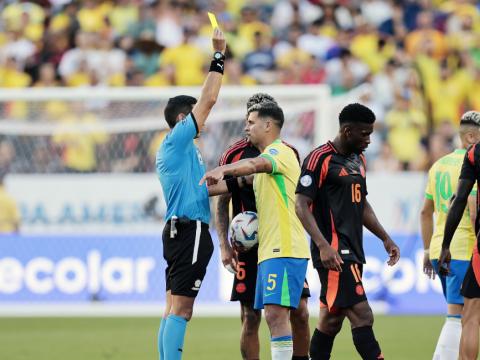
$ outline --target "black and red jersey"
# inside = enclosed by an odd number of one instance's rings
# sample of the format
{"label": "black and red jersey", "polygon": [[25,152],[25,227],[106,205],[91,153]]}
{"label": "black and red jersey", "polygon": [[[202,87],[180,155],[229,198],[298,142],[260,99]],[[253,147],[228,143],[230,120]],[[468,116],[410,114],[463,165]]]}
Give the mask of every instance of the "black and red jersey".
{"label": "black and red jersey", "polygon": [[[296,192],[307,196],[313,200],[312,207],[312,213],[320,230],[332,247],[338,251],[343,260],[361,263],[365,263],[365,257],[363,247],[363,215],[367,193],[366,178],[366,164],[364,155],[352,154],[346,156],[339,153],[330,141],[310,152],[304,162]],[[319,250],[312,240],[311,245],[312,260],[315,268],[322,267]]]}
{"label": "black and red jersey", "polygon": [[[256,157],[260,155],[260,151],[245,139],[238,141],[232,145],[224,152],[219,161],[219,166],[234,163],[243,159]],[[232,192],[232,196],[233,216],[235,216],[241,212],[248,211],[256,211],[255,197],[252,185],[248,185],[237,189],[237,191]]]}
{"label": "black and red jersey", "polygon": [[[468,149],[464,159],[459,179],[470,180],[477,183],[478,188],[480,185],[480,144],[478,143],[473,145]],[[475,233],[478,234],[480,227],[480,191],[477,191],[477,213],[475,223]],[[480,243],[477,235],[477,248],[480,249]]]}
{"label": "black and red jersey", "polygon": [[[234,163],[240,160],[259,156],[260,152],[258,149],[245,139],[238,141],[232,145],[224,152],[219,161],[219,166]],[[236,191],[232,191],[232,196],[233,216],[236,216],[238,213],[246,211],[257,211],[255,200],[255,196],[252,185],[246,185],[241,188],[237,188]],[[293,149],[299,162],[300,162],[298,152],[294,147],[284,141],[283,143]]]}

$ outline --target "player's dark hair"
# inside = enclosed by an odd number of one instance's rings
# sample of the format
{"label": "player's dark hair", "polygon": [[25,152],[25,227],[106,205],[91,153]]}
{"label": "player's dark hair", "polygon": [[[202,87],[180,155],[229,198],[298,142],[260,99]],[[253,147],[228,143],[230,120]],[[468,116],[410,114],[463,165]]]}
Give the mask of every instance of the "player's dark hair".
{"label": "player's dark hair", "polygon": [[265,93],[256,93],[250,97],[247,101],[247,112],[252,106],[266,102],[270,102],[274,103],[278,105],[278,104],[274,98],[270,95]]}
{"label": "player's dark hair", "polygon": [[193,107],[197,102],[197,99],[191,96],[185,95],[180,95],[169,99],[164,111],[164,117],[170,128],[172,128],[176,125],[176,121],[177,117],[180,113],[188,114],[192,111]]}
{"label": "player's dark hair", "polygon": [[372,110],[365,106],[361,104],[357,103],[353,103],[348,105],[343,108],[339,115],[339,121],[340,125],[351,123],[357,123],[372,124],[376,121],[375,115]]}
{"label": "player's dark hair", "polygon": [[248,114],[254,112],[258,112],[258,116],[261,118],[269,117],[272,118],[279,128],[281,129],[283,125],[284,121],[284,115],[283,111],[276,102],[268,101],[251,106],[248,110]]}
{"label": "player's dark hair", "polygon": [[461,118],[460,125],[469,125],[473,126],[478,127],[480,126],[480,112],[474,111],[467,111],[467,112],[463,114]]}

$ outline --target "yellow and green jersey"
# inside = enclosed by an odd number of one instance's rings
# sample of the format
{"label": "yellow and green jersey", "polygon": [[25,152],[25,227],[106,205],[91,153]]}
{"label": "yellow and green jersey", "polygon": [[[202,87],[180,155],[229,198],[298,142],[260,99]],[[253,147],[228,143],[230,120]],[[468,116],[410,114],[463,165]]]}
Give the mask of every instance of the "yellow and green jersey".
{"label": "yellow and green jersey", "polygon": [[260,156],[265,158],[272,163],[272,174],[262,173],[256,174],[254,180],[254,188],[259,225],[259,239],[258,262],[273,258],[285,257],[300,258],[310,258],[310,254],[305,231],[295,212],[295,191],[300,173],[300,166],[294,151],[278,139],[268,146]]}
{"label": "yellow and green jersey", "polygon": [[[445,224],[451,199],[457,188],[458,181],[464,158],[466,151],[465,149],[458,149],[453,152],[441,158],[434,163],[428,174],[428,181],[425,194],[426,199],[433,200],[435,213],[435,229],[431,240],[430,249],[430,259],[438,259],[440,254],[443,239]],[[471,221],[468,206],[464,213],[460,223],[455,233],[450,247],[452,259],[461,260],[469,260],[472,254],[472,250],[475,242],[475,235]],[[476,185],[470,195],[476,195]]]}

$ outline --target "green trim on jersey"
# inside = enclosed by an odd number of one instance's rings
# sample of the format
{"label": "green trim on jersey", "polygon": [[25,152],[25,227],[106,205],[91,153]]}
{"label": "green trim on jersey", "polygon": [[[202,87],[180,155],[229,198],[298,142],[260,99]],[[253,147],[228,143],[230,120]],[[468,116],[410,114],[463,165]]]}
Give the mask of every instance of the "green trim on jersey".
{"label": "green trim on jersey", "polygon": [[433,195],[426,193],[425,194],[425,198],[431,200],[433,200]]}
{"label": "green trim on jersey", "polygon": [[274,174],[276,175],[272,175],[275,181],[275,182],[278,187],[281,194],[284,202],[287,208],[288,208],[288,199],[284,176],[281,174]]}
{"label": "green trim on jersey", "polygon": [[272,172],[269,174],[273,174],[277,173],[278,169],[278,167],[276,161],[270,155],[266,154],[261,154],[260,157],[264,158],[270,161],[272,165]]}

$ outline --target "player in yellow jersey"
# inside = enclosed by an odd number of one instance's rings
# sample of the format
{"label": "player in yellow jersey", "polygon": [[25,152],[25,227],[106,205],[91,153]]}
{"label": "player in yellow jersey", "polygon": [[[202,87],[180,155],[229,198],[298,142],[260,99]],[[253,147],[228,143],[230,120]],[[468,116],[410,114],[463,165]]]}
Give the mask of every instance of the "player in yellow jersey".
{"label": "player in yellow jersey", "polygon": [[293,352],[292,333],[290,323],[290,310],[298,307],[304,283],[309,255],[309,248],[303,227],[295,213],[295,191],[300,173],[300,167],[294,151],[279,139],[284,120],[283,110],[274,102],[264,102],[248,108],[248,117],[245,131],[252,144],[262,152],[259,156],[218,167],[206,173],[202,180],[210,186],[218,183],[226,175],[236,177],[254,174],[254,190],[259,223],[258,270],[254,309],[265,309],[265,317],[271,333],[271,342],[272,358],[278,360],[291,360]]}
{"label": "player in yellow jersey", "polygon": [[[423,269],[426,275],[432,278],[439,273],[438,262],[440,255],[446,219],[452,198],[457,187],[458,181],[466,151],[469,146],[480,141],[480,124],[473,120],[472,112],[467,112],[461,118],[459,133],[462,147],[436,161],[429,171],[424,203],[421,213],[421,226],[425,252]],[[463,280],[467,271],[475,242],[474,224],[476,213],[476,187],[471,192],[468,201],[469,207],[464,211],[463,216],[453,238],[450,249],[452,257],[449,276],[439,275],[442,285],[444,295],[448,305],[447,318],[442,328],[434,354],[433,359],[458,359],[461,330],[461,322],[464,299],[460,292]],[[433,220],[435,213],[435,227]]]}

